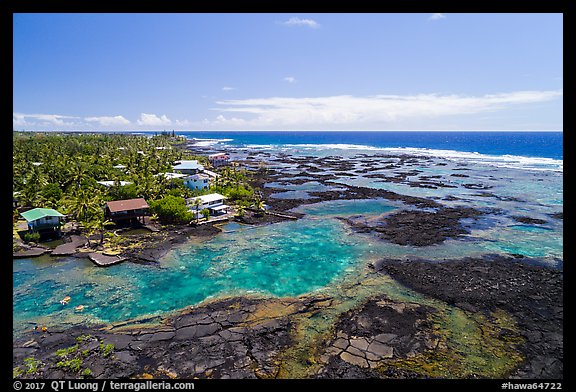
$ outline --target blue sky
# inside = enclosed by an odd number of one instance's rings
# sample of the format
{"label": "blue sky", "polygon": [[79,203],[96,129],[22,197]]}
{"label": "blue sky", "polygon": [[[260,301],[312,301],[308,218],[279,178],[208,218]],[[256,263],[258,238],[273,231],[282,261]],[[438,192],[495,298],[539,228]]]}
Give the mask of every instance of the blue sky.
{"label": "blue sky", "polygon": [[563,14],[273,14],[15,14],[13,32],[13,128],[30,130],[337,130],[562,130],[563,96]]}

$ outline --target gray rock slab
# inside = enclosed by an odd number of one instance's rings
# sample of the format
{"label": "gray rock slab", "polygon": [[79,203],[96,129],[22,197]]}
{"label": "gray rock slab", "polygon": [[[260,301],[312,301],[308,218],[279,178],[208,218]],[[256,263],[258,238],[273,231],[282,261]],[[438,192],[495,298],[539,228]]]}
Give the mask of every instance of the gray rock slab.
{"label": "gray rock slab", "polygon": [[175,332],[171,331],[167,331],[165,332],[159,332],[155,333],[149,338],[148,343],[152,342],[169,340],[173,338],[175,336]]}
{"label": "gray rock slab", "polygon": [[377,341],[373,341],[369,346],[367,350],[368,351],[374,354],[380,358],[392,358],[393,356],[393,347],[389,346],[386,345]]}
{"label": "gray rock slab", "polygon": [[344,352],[340,354],[340,358],[345,361],[351,364],[362,367],[366,368],[370,366],[366,360],[366,359],[353,355],[348,352]]}

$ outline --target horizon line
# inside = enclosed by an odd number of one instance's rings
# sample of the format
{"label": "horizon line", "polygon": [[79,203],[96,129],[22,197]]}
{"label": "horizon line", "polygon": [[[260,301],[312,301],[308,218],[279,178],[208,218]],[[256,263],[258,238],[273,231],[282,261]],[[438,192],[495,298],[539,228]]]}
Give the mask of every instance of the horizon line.
{"label": "horizon line", "polygon": [[103,133],[110,132],[183,132],[264,132],[563,132],[563,129],[528,129],[524,130],[510,129],[488,129],[484,130],[466,129],[462,129],[458,130],[452,129],[422,130],[417,129],[405,130],[361,130],[357,129],[353,130],[317,130],[313,129],[307,130],[244,130],[240,129],[216,130],[197,129],[185,130],[154,130],[144,129],[122,130],[54,130],[33,129],[27,130],[13,130],[13,132],[89,132]]}

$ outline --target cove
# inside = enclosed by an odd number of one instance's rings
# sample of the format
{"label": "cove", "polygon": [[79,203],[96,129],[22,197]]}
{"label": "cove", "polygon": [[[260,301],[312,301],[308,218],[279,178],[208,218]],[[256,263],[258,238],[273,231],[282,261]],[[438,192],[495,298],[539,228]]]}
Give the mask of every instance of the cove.
{"label": "cove", "polygon": [[[115,322],[165,313],[200,303],[209,298],[238,295],[282,296],[296,296],[320,289],[378,254],[369,238],[353,235],[346,225],[334,219],[303,219],[256,227],[234,224],[223,225],[223,232],[206,242],[191,242],[173,250],[156,265],[125,263],[109,268],[95,268],[90,261],[71,257],[58,259],[47,257],[14,260],[13,292],[14,332],[42,323],[53,325],[55,321],[63,325],[86,323]],[[58,301],[67,295],[72,298],[69,305],[61,305]],[[76,305],[84,305],[84,311],[80,313],[73,310]]]}

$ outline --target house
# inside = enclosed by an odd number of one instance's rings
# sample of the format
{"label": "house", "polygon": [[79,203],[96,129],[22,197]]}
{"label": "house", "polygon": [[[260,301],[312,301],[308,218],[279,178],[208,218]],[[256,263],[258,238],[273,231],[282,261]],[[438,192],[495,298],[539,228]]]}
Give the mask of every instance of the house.
{"label": "house", "polygon": [[123,181],[97,181],[97,183],[106,187],[111,187],[116,185],[123,186],[132,184],[131,182]]}
{"label": "house", "polygon": [[60,234],[61,227],[63,224],[64,215],[54,209],[44,208],[35,208],[19,214],[26,219],[28,226],[28,230],[32,232],[55,232]]}
{"label": "house", "polygon": [[191,175],[179,173],[161,173],[154,175],[164,177],[169,180],[178,179],[182,179],[186,187],[192,190],[200,190],[209,188],[209,176],[203,173],[200,173]]}
{"label": "house", "polygon": [[177,173],[168,172],[164,173],[159,173],[153,176],[160,177],[164,177],[169,180],[177,179],[179,178],[183,179],[188,177],[188,175],[180,173]]}
{"label": "house", "polygon": [[186,177],[184,181],[184,185],[188,188],[192,190],[200,190],[209,188],[209,176],[203,173],[199,173]]}
{"label": "house", "polygon": [[176,165],[173,166],[173,170],[179,172],[183,174],[196,174],[204,170],[204,169],[203,165],[199,164],[197,160],[181,160],[183,161],[178,161]]}
{"label": "house", "polygon": [[[188,208],[195,214],[198,209],[198,215],[204,209],[208,209],[212,215],[219,215],[225,213],[227,213],[230,207],[228,205],[224,204],[225,196],[215,193],[191,198],[186,200]],[[195,200],[200,200],[200,204],[197,209],[195,205]]]}
{"label": "house", "polygon": [[227,165],[230,158],[229,157],[226,153],[215,153],[217,154],[212,154],[208,156],[208,159],[210,163],[214,168],[219,167]]}
{"label": "house", "polygon": [[149,215],[149,206],[143,198],[135,198],[137,199],[132,199],[113,201],[107,202],[105,205],[104,210],[106,218],[118,223],[132,223],[135,221],[144,224],[144,216]]}

